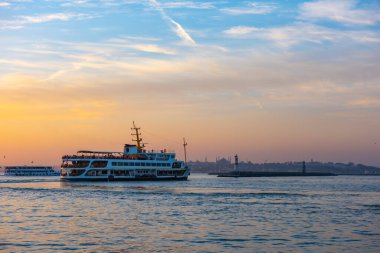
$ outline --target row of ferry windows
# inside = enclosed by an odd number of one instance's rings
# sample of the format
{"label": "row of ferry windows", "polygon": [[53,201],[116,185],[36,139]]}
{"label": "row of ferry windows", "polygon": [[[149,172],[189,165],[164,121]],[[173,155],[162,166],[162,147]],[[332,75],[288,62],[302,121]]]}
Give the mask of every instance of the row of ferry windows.
{"label": "row of ferry windows", "polygon": [[136,162],[112,162],[112,166],[142,166],[159,167],[170,167],[170,163],[154,163]]}

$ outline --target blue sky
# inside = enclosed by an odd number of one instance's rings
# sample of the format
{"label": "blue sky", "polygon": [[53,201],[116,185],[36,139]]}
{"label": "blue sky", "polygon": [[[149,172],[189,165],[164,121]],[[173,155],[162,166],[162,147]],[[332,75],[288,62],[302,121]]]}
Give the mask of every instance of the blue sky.
{"label": "blue sky", "polygon": [[[0,5],[0,113],[3,123],[1,135],[6,139],[3,149],[10,153],[16,150],[8,147],[12,136],[23,134],[23,128],[10,130],[15,125],[27,125],[31,130],[24,141],[31,144],[36,136],[44,136],[40,130],[45,128],[57,142],[65,142],[52,133],[61,127],[78,140],[74,145],[68,142],[49,156],[53,160],[62,152],[77,147],[82,148],[94,133],[103,137],[87,144],[103,149],[102,144],[113,150],[120,139],[118,133],[134,119],[165,136],[165,128],[180,135],[188,135],[192,141],[195,159],[240,153],[245,160],[262,161],[269,160],[274,161],[315,159],[359,162],[380,165],[380,133],[380,1],[333,0],[295,1],[168,1],[153,0],[143,1],[83,0],[71,1],[1,0]],[[103,129],[114,129],[115,136],[107,136]],[[47,140],[40,148],[51,150]],[[238,129],[236,136],[229,134],[230,129]],[[173,148],[180,149],[180,145],[173,143]],[[160,141],[152,137],[151,143]],[[176,119],[174,124],[169,119]]]}
{"label": "blue sky", "polygon": [[[338,0],[328,1],[266,1],[260,2],[248,1],[88,1],[2,1],[0,7],[2,36],[12,38],[40,40],[55,40],[75,42],[95,41],[100,42],[108,39],[126,36],[159,39],[159,44],[170,45],[176,47],[180,45],[199,45],[222,46],[233,50],[236,46],[248,48],[254,45],[273,44],[285,47],[293,46],[308,42],[325,44],[350,39],[358,43],[378,42],[379,16],[379,1],[355,1],[351,0],[343,1]],[[366,40],[358,38],[366,36]]]}

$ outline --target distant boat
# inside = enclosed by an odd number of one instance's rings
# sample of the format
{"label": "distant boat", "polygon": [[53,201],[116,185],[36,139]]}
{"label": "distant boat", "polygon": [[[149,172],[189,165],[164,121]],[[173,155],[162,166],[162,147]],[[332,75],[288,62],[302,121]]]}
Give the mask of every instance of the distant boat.
{"label": "distant boat", "polygon": [[4,172],[4,176],[59,176],[59,172],[54,171],[53,167],[49,166],[6,166]]}
{"label": "distant boat", "polygon": [[134,136],[136,137],[136,145],[125,144],[123,152],[95,151],[90,151],[86,150],[78,151],[76,155],[66,155],[62,157],[61,174],[61,180],[76,181],[96,181],[115,181],[128,180],[132,181],[141,180],[186,180],[190,174],[190,168],[187,164],[186,159],[186,144],[185,139],[183,144],[185,152],[185,161],[180,161],[176,159],[176,154],[162,150],[158,152],[150,151],[145,150],[140,133],[138,128],[133,124]]}

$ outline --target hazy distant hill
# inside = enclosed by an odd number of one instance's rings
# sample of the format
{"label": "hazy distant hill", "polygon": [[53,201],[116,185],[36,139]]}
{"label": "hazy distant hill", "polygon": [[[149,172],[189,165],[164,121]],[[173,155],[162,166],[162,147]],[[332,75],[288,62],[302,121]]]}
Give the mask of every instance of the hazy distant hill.
{"label": "hazy distant hill", "polygon": [[[327,163],[311,161],[312,162],[306,162],[306,171],[311,172],[328,172],[343,175],[380,175],[380,168],[361,164],[347,163],[335,163],[329,162]],[[271,163],[261,163],[261,164],[249,162],[239,162],[239,170],[244,171],[260,171],[283,172],[297,172],[302,171],[302,162]],[[211,173],[222,172],[226,172],[230,171],[234,169],[234,165],[228,160],[223,158],[215,162],[210,162],[190,161],[189,163],[192,167],[192,172]]]}

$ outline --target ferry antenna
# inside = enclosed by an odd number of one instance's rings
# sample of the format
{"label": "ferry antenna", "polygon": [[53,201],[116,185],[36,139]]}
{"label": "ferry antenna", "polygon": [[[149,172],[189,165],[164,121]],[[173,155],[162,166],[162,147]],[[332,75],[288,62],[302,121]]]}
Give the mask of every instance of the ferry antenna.
{"label": "ferry antenna", "polygon": [[185,139],[184,137],[183,139],[183,143],[184,151],[185,161],[185,165],[187,165],[187,152],[186,147],[188,144]]}

